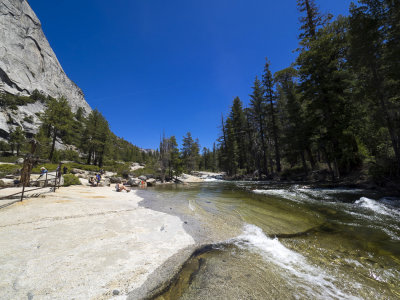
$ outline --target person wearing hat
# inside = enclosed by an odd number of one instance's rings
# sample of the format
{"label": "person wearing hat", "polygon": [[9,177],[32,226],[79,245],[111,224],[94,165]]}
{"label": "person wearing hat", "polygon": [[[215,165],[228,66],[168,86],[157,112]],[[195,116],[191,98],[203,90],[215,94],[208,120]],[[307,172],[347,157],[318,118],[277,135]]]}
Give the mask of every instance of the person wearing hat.
{"label": "person wearing hat", "polygon": [[41,170],[39,178],[40,178],[48,172],[46,168],[45,167],[41,167]]}

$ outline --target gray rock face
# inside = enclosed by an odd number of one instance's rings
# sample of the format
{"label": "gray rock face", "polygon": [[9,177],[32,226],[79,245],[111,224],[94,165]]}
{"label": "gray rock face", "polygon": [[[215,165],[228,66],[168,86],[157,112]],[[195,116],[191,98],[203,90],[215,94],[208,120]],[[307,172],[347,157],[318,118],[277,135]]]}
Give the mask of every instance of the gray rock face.
{"label": "gray rock face", "polygon": [[[92,110],[85,100],[82,90],[66,76],[56,56],[48,42],[42,30],[41,23],[26,0],[0,0],[0,92],[4,91],[12,94],[29,95],[35,90],[56,98],[65,96],[74,112],[80,107],[85,108],[86,114]],[[44,106],[39,102],[33,104],[20,107],[10,121],[9,113],[0,108],[0,129],[7,133],[16,126],[21,126],[29,132],[34,133],[38,120],[34,112],[42,111]],[[29,122],[22,121],[28,117],[34,119]]]}

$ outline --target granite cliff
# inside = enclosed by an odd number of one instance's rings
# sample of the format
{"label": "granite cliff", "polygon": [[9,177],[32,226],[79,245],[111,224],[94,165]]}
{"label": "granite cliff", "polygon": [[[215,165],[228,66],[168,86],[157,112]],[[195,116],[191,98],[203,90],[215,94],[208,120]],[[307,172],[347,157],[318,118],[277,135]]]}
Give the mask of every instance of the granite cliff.
{"label": "granite cliff", "polygon": [[[68,100],[74,112],[80,107],[84,108],[87,114],[92,110],[85,100],[82,90],[72,81],[66,75],[44,34],[39,20],[26,0],[0,0],[0,93],[7,93],[15,95],[29,96],[36,90],[43,94],[56,98],[63,96]],[[10,132],[17,126],[21,126],[28,134],[34,134],[40,123],[37,113],[41,112],[45,107],[41,101],[24,105],[20,105],[15,109],[10,109],[4,106],[0,107],[0,138],[7,139]]]}

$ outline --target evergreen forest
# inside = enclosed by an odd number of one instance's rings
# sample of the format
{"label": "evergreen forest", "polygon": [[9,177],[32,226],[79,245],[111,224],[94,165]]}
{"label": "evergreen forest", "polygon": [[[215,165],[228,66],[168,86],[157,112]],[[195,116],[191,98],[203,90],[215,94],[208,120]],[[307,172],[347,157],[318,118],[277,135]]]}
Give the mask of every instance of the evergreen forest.
{"label": "evergreen forest", "polygon": [[221,133],[217,146],[218,168],[233,176],[250,175],[261,178],[268,178],[298,175],[302,178],[307,178],[317,172],[326,174],[328,180],[337,180],[355,173],[371,176],[377,181],[383,182],[399,177],[400,171],[400,2],[395,0],[360,0],[358,4],[351,4],[349,17],[338,16],[334,19],[332,15],[320,13],[315,0],[297,0],[301,24],[296,60],[288,67],[272,74],[270,61],[266,58],[263,73],[255,78],[248,107],[244,107],[243,102],[237,96],[233,101],[229,115],[221,120]]}

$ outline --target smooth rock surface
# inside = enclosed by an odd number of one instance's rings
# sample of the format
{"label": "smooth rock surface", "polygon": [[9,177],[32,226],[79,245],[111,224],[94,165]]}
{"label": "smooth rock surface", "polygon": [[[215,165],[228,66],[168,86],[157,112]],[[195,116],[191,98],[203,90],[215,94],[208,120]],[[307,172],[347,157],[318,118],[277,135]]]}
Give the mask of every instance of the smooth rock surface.
{"label": "smooth rock surface", "polygon": [[61,189],[44,197],[24,201],[0,210],[0,299],[26,299],[30,297],[40,299],[111,299],[118,289],[120,297],[141,286],[148,276],[179,250],[194,244],[193,238],[184,231],[182,222],[178,217],[137,206],[142,199],[134,193],[118,193],[109,188],[75,186]]}

